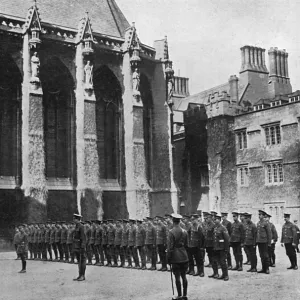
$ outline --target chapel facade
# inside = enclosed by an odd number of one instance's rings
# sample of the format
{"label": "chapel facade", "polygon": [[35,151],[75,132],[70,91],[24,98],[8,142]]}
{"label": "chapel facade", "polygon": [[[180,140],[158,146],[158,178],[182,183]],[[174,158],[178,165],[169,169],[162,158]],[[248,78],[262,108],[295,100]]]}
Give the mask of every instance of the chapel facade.
{"label": "chapel facade", "polygon": [[177,190],[173,178],[171,138],[172,93],[174,86],[174,74],[169,56],[167,39],[154,41],[154,47],[147,46],[140,41],[134,24],[129,24],[114,0],[84,1],[46,0],[39,2],[27,0],[10,0],[4,2],[0,9],[0,212],[2,234],[12,224],[23,222],[43,222],[47,220],[70,220],[74,212],[80,212],[85,219],[120,218],[137,218],[177,211]]}

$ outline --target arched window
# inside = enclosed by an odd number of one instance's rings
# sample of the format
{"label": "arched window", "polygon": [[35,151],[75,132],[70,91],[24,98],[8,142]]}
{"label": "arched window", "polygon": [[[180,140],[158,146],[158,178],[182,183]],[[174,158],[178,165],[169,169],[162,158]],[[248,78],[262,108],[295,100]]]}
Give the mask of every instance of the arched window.
{"label": "arched window", "polygon": [[99,173],[101,179],[120,179],[120,173],[121,169],[120,164],[120,153],[122,146],[122,138],[123,134],[122,127],[122,116],[121,112],[122,104],[121,100],[122,96],[121,88],[119,82],[111,70],[108,67],[104,66],[96,70],[93,81],[96,98],[96,118],[97,140],[97,147],[99,163]]}
{"label": "arched window", "polygon": [[148,182],[151,186],[152,174],[152,118],[153,104],[152,91],[150,83],[148,79],[145,75],[141,74],[140,88],[141,92],[141,97],[143,104],[143,119],[144,137],[144,141],[146,165],[146,173]]}
{"label": "arched window", "polygon": [[73,103],[74,99],[74,93],[73,95],[74,85],[73,80],[66,66],[57,58],[51,58],[41,69],[41,79],[43,91],[44,119],[45,144],[46,166],[46,177],[65,178],[72,178],[75,173],[73,169],[75,165],[74,159],[75,157],[75,135],[74,112],[74,107]]}
{"label": "arched window", "polygon": [[22,78],[19,70],[12,58],[8,55],[0,53],[0,176],[20,176],[21,172],[20,170],[21,162],[21,123],[21,86]]}

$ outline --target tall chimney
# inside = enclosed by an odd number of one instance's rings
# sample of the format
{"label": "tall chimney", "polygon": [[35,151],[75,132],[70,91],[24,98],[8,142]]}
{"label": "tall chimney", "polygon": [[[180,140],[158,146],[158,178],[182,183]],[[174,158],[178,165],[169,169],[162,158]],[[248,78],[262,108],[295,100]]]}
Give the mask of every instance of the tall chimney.
{"label": "tall chimney", "polygon": [[288,54],[289,53],[285,52],[285,74],[287,79],[289,79],[288,64]]}
{"label": "tall chimney", "polygon": [[238,93],[238,79],[236,75],[231,75],[229,79],[230,90],[230,94],[231,102],[239,103],[238,102],[239,98]]}
{"label": "tall chimney", "polygon": [[264,49],[257,47],[249,46],[247,45],[241,48],[241,56],[242,62],[241,69],[240,73],[247,71],[251,71],[268,73],[268,71],[266,67],[265,68],[264,53]]}
{"label": "tall chimney", "polygon": [[265,56],[265,49],[262,49],[262,66],[264,71],[267,72],[268,72],[266,65]]}
{"label": "tall chimney", "polygon": [[286,52],[284,48],[281,52],[280,62],[281,68],[281,73],[283,78],[286,78],[285,63],[285,54]]}
{"label": "tall chimney", "polygon": [[278,77],[282,77],[281,68],[281,63],[280,65],[281,61],[281,54],[280,50],[277,50],[276,53],[276,59],[277,71],[277,75]]}
{"label": "tall chimney", "polygon": [[276,76],[277,76],[277,72],[276,55],[276,48],[271,47],[269,51],[268,50],[269,58],[269,73],[270,71],[269,77]]}
{"label": "tall chimney", "polygon": [[257,48],[257,54],[258,64],[258,68],[260,71],[264,71],[263,69],[262,54],[262,50],[261,48]]}

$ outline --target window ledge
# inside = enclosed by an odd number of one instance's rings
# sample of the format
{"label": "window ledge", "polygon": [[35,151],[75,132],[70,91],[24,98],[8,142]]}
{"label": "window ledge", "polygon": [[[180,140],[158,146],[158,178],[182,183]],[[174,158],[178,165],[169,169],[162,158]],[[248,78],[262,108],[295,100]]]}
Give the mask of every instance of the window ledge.
{"label": "window ledge", "polygon": [[47,178],[47,186],[48,190],[74,190],[74,188],[73,186],[70,178]]}
{"label": "window ledge", "polygon": [[0,176],[0,189],[15,189],[17,186],[16,182],[16,178],[13,176]]}

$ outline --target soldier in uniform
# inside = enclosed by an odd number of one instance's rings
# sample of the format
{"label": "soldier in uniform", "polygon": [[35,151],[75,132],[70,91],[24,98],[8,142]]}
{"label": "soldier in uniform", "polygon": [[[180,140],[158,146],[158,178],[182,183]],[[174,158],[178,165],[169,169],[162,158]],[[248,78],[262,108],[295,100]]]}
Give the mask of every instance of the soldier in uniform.
{"label": "soldier in uniform", "polygon": [[[205,239],[203,229],[199,222],[199,215],[197,214],[193,214],[192,217],[192,224],[190,228],[190,236],[188,246],[188,250],[190,254],[189,261],[189,275],[204,277],[204,267],[203,252],[205,244]],[[194,272],[194,261],[196,262],[197,270],[198,271]]]}
{"label": "soldier in uniform", "polygon": [[[209,276],[210,278],[219,279],[224,279],[222,280],[227,281],[229,280],[228,273],[228,268],[226,260],[227,260],[227,253],[229,250],[229,236],[226,228],[222,225],[221,224],[221,216],[217,215],[215,215],[215,220],[213,240],[213,258],[212,262],[213,274]],[[220,277],[219,278],[218,269],[218,265],[220,265],[222,270],[222,276]]]}
{"label": "soldier in uniform", "polygon": [[91,226],[91,222],[89,221],[85,221],[85,225],[86,243],[86,248],[87,262],[88,260],[87,265],[92,265],[92,255],[93,257],[92,249],[92,245],[93,241],[91,236],[92,234]]}
{"label": "soldier in uniform", "polygon": [[[221,224],[226,228],[230,238],[231,235],[231,230],[232,224],[231,222],[227,220],[228,213],[227,212],[223,212],[222,214],[221,212],[222,220]],[[231,270],[232,268],[232,264],[230,250],[230,246],[229,249],[227,253],[227,262],[228,270]]]}
{"label": "soldier in uniform", "polygon": [[290,222],[290,214],[286,213],[285,212],[284,217],[285,222],[282,228],[281,244],[282,248],[284,245],[286,250],[286,254],[289,258],[291,263],[291,266],[286,269],[291,269],[296,270],[298,269],[296,251],[295,251],[297,239],[297,232],[296,228],[294,224]]}
{"label": "soldier in uniform", "polygon": [[146,232],[144,227],[142,223],[144,222],[141,220],[137,220],[136,236],[135,241],[135,247],[139,254],[140,255],[141,265],[139,263],[139,258],[137,254],[137,265],[143,270],[147,269],[146,268],[146,259],[145,246],[145,242]]}
{"label": "soldier in uniform", "polygon": [[34,224],[33,233],[33,237],[32,241],[33,245],[33,252],[34,256],[33,258],[35,261],[38,257],[38,236],[39,232],[38,228],[38,224]]}
{"label": "soldier in uniform", "polygon": [[214,223],[212,219],[212,215],[208,213],[205,214],[206,220],[206,224],[204,228],[205,242],[205,246],[206,252],[209,260],[209,264],[205,266],[207,267],[211,267],[212,266],[213,252],[213,241],[214,227]]}
{"label": "soldier in uniform", "polygon": [[70,222],[68,227],[67,236],[67,243],[68,257],[69,257],[72,259],[68,262],[70,263],[74,263],[74,259],[73,244],[74,235],[75,229],[74,224]]}
{"label": "soldier in uniform", "polygon": [[[107,220],[103,220],[102,229],[102,246],[104,254],[105,257],[107,261],[107,266],[108,264],[108,262],[109,258],[108,260],[109,255],[107,245],[108,247],[108,229]],[[104,261],[103,259],[103,263],[104,265]]]}
{"label": "soldier in uniform", "polygon": [[[99,266],[103,266],[104,264],[104,255],[102,245],[102,232],[101,221],[97,220],[94,221],[95,225],[95,237],[94,250],[95,258],[96,260],[95,265]],[[101,263],[100,261],[101,258]]]}
{"label": "soldier in uniform", "polygon": [[113,258],[114,262],[113,267],[118,267],[118,262],[121,252],[122,233],[123,230],[122,225],[122,219],[117,219],[119,220],[116,220],[115,232],[114,245],[114,254]]}
{"label": "soldier in uniform", "polygon": [[159,256],[162,266],[158,271],[167,271],[166,249],[167,241],[167,229],[163,222],[163,218],[158,216],[157,219],[158,219],[156,227],[156,243]]}
{"label": "soldier in uniform", "polygon": [[49,255],[49,260],[52,261],[52,254],[50,240],[50,221],[48,220],[47,224],[46,222],[45,231],[45,250],[46,248],[45,255],[45,260],[47,260],[47,251]]}
{"label": "soldier in uniform", "polygon": [[26,273],[26,261],[28,250],[28,238],[26,233],[25,232],[25,226],[24,224],[20,224],[18,228],[19,231],[15,237],[15,241],[17,248],[17,253],[21,259],[22,263],[22,267],[21,271],[18,272],[21,273]]}
{"label": "soldier in uniform", "polygon": [[128,240],[128,256],[130,257],[130,261],[128,258],[128,263],[129,261],[127,268],[129,268],[133,267],[132,265],[132,261],[134,261],[135,267],[136,268],[140,268],[139,263],[137,257],[137,251],[135,247],[136,241],[136,224],[135,226],[136,221],[133,219],[129,219],[129,223]]}
{"label": "soldier in uniform", "polygon": [[235,258],[236,264],[236,265],[232,270],[242,271],[243,269],[243,261],[242,248],[244,244],[245,235],[245,231],[244,226],[238,219],[238,212],[232,212],[234,222],[232,224],[231,230],[232,228],[232,230],[230,238],[230,244],[233,249],[233,254]]}
{"label": "soldier in uniform", "polygon": [[37,241],[37,259],[40,260],[41,260],[42,256],[42,234],[43,236],[42,229],[42,224],[40,223],[38,224]]}
{"label": "soldier in uniform", "polygon": [[[242,264],[246,265],[250,265],[250,253],[248,252],[248,248],[244,247],[244,251],[246,255],[247,261],[244,263]],[[240,216],[240,220],[244,227],[244,230],[246,230],[246,222],[245,215],[248,213],[241,213]]]}
{"label": "soldier in uniform", "polygon": [[[186,276],[186,272],[188,268],[188,257],[186,249],[188,245],[188,239],[186,231],[180,227],[180,220],[182,216],[178,214],[172,214],[173,222],[173,228],[169,232],[167,250],[167,254],[168,262],[171,266],[171,271],[174,273],[176,286],[178,295],[178,299],[187,299],[187,290],[188,284]],[[182,286],[181,282],[180,277],[182,280]],[[183,291],[181,290],[183,286]]]}
{"label": "soldier in uniform", "polygon": [[51,227],[50,238],[50,242],[53,252],[54,252],[55,260],[56,262],[58,259],[58,255],[57,248],[55,240],[56,230],[56,226],[55,222],[52,222]]}
{"label": "soldier in uniform", "polygon": [[146,250],[151,260],[151,267],[147,269],[150,270],[156,270],[156,260],[157,256],[156,249],[156,231],[155,227],[152,222],[153,219],[151,217],[147,217],[147,224],[146,231],[145,244]]}
{"label": "soldier in uniform", "polygon": [[269,224],[265,221],[265,217],[266,213],[264,211],[260,210],[259,211],[259,221],[257,224],[257,238],[256,240],[258,247],[261,259],[262,269],[261,271],[258,271],[258,273],[264,273],[269,274],[269,260],[268,249],[271,245],[271,230]]}
{"label": "soldier in uniform", "polygon": [[297,253],[298,253],[300,252],[299,250],[299,246],[300,232],[298,225],[298,221],[296,220],[294,220],[294,224],[296,228],[297,232],[297,236],[296,249]]}
{"label": "soldier in uniform", "polygon": [[108,249],[107,258],[107,266],[112,267],[112,259],[114,259],[114,249],[115,233],[116,229],[113,223],[113,221],[114,220],[110,219],[108,221],[107,239],[107,251]]}
{"label": "soldier in uniform", "polygon": [[131,257],[129,254],[128,245],[129,227],[128,221],[127,219],[123,219],[123,221],[122,232],[120,250],[120,257],[121,263],[120,267],[126,268],[125,267],[125,259],[127,259],[128,263],[128,265],[132,265]]}
{"label": "soldier in uniform", "polygon": [[61,261],[64,262],[68,262],[69,258],[69,255],[67,245],[68,229],[66,223],[67,222],[62,221],[61,224],[61,242],[62,256]]}
{"label": "soldier in uniform", "polygon": [[86,260],[86,238],[84,226],[80,223],[82,216],[78,214],[73,214],[73,218],[75,225],[73,244],[73,249],[78,263],[78,267],[79,275],[76,279],[72,279],[75,281],[83,281],[85,280]]}
{"label": "soldier in uniform", "polygon": [[[58,261],[62,261],[63,259],[63,254],[61,242],[61,229],[62,229],[60,225],[60,223],[58,220],[56,223],[55,237],[56,249],[58,250],[59,254],[59,259]],[[57,259],[55,260],[57,261]]]}
{"label": "soldier in uniform", "polygon": [[32,228],[31,224],[28,224],[27,231],[26,233],[28,238],[28,248],[30,256],[30,257],[26,259],[32,259]]}
{"label": "soldier in uniform", "polygon": [[270,214],[266,214],[265,219],[269,224],[271,231],[271,245],[272,246],[268,247],[268,251],[270,262],[269,261],[270,267],[275,267],[275,262],[276,258],[275,253],[275,247],[276,243],[278,240],[278,236],[276,228],[274,224],[270,222],[271,215]]}
{"label": "soldier in uniform", "polygon": [[256,226],[251,220],[252,215],[250,213],[246,213],[244,214],[246,227],[245,228],[245,239],[244,246],[247,250],[249,254],[250,258],[251,268],[246,272],[257,272],[257,263],[256,246],[257,230]]}

